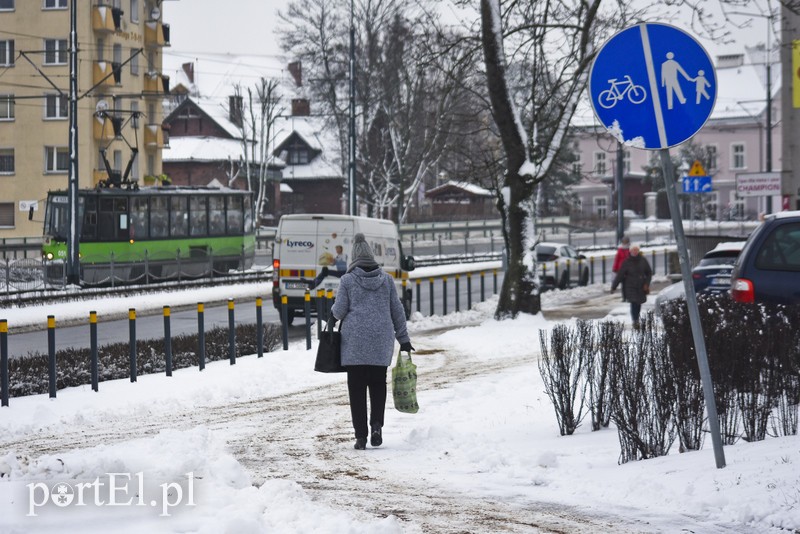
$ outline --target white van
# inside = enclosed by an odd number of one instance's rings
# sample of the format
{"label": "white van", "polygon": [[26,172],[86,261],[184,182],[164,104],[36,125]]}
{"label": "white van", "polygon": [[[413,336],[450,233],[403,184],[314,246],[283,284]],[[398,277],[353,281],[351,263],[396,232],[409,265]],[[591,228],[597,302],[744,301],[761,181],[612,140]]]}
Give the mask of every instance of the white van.
{"label": "white van", "polygon": [[316,294],[318,289],[337,291],[339,283],[339,277],[347,270],[354,234],[363,233],[367,242],[372,248],[377,263],[381,265],[384,271],[393,277],[408,317],[411,310],[412,292],[410,287],[403,289],[402,281],[408,279],[408,271],[414,270],[414,259],[409,256],[403,256],[397,227],[392,221],[363,217],[329,214],[298,214],[282,216],[277,227],[273,252],[273,305],[280,311],[282,297],[286,295],[288,303],[287,323],[291,324],[295,316],[303,315],[305,290],[311,287],[323,267],[327,267],[330,273],[319,286],[311,290],[311,313],[316,314]]}

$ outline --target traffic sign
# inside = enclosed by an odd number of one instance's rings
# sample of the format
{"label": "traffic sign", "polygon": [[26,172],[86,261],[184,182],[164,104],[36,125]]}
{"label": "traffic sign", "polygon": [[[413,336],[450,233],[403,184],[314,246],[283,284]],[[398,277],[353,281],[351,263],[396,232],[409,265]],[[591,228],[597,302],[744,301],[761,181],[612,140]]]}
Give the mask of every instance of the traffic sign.
{"label": "traffic sign", "polygon": [[689,175],[682,178],[683,189],[683,193],[707,193],[712,191],[711,176],[693,176]]}
{"label": "traffic sign", "polygon": [[688,176],[697,177],[703,177],[708,176],[702,164],[699,160],[695,160],[689,171]]}
{"label": "traffic sign", "polygon": [[700,130],[712,112],[717,94],[716,73],[710,57],[701,45],[687,33],[675,27],[659,23],[641,23],[618,32],[602,47],[592,66],[589,83],[592,105],[599,120],[613,135],[629,146],[654,150],[668,148],[687,141]]}

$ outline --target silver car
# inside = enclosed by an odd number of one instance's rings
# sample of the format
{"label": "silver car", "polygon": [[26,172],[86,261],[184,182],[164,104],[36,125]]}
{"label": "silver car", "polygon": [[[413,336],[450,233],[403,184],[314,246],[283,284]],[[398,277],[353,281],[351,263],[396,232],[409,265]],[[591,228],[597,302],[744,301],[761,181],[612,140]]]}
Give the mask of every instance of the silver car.
{"label": "silver car", "polygon": [[589,265],[584,255],[580,254],[570,245],[552,242],[540,242],[535,246],[534,251],[536,259],[537,271],[544,286],[557,287],[564,290],[574,283],[585,287],[589,281]]}

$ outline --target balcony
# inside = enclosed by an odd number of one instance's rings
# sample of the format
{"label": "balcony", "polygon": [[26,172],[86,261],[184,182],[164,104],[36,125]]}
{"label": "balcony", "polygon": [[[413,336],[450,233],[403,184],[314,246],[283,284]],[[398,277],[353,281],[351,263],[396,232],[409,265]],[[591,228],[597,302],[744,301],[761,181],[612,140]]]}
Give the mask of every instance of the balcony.
{"label": "balcony", "polygon": [[145,74],[144,83],[144,92],[154,95],[159,95],[168,94],[169,90],[169,77],[156,72],[149,72]]}
{"label": "balcony", "polygon": [[156,21],[149,21],[145,23],[145,30],[144,41],[146,47],[159,47],[170,46],[169,40],[170,36],[169,25]]}
{"label": "balcony", "polygon": [[121,83],[122,68],[120,64],[106,61],[95,61],[93,71],[93,84],[103,87],[110,87]]}
{"label": "balcony", "polygon": [[113,120],[108,120],[101,116],[95,115],[93,118],[93,136],[95,141],[104,142],[109,142],[116,138]]}
{"label": "balcony", "polygon": [[147,124],[144,130],[144,144],[149,149],[164,148],[164,136],[161,124]]}
{"label": "balcony", "polygon": [[92,15],[92,26],[94,31],[100,33],[112,33],[120,29],[121,18],[123,13],[121,9],[106,5],[93,6]]}

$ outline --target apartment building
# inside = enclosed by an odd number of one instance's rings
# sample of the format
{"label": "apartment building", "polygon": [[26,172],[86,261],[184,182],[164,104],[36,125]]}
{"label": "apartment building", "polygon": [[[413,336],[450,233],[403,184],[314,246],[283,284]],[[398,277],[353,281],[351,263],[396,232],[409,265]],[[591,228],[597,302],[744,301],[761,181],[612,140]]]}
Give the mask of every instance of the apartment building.
{"label": "apartment building", "polygon": [[[123,178],[141,183],[146,176],[160,176],[165,137],[162,128],[162,102],[168,82],[162,75],[162,48],[169,45],[169,25],[162,23],[161,0],[83,0],[76,3],[78,54],[77,82],[78,90],[78,187],[93,188],[103,181],[117,182]],[[0,0],[0,192],[0,238],[41,236],[45,201],[48,190],[65,190],[68,185],[69,151],[69,58],[70,0]]]}

